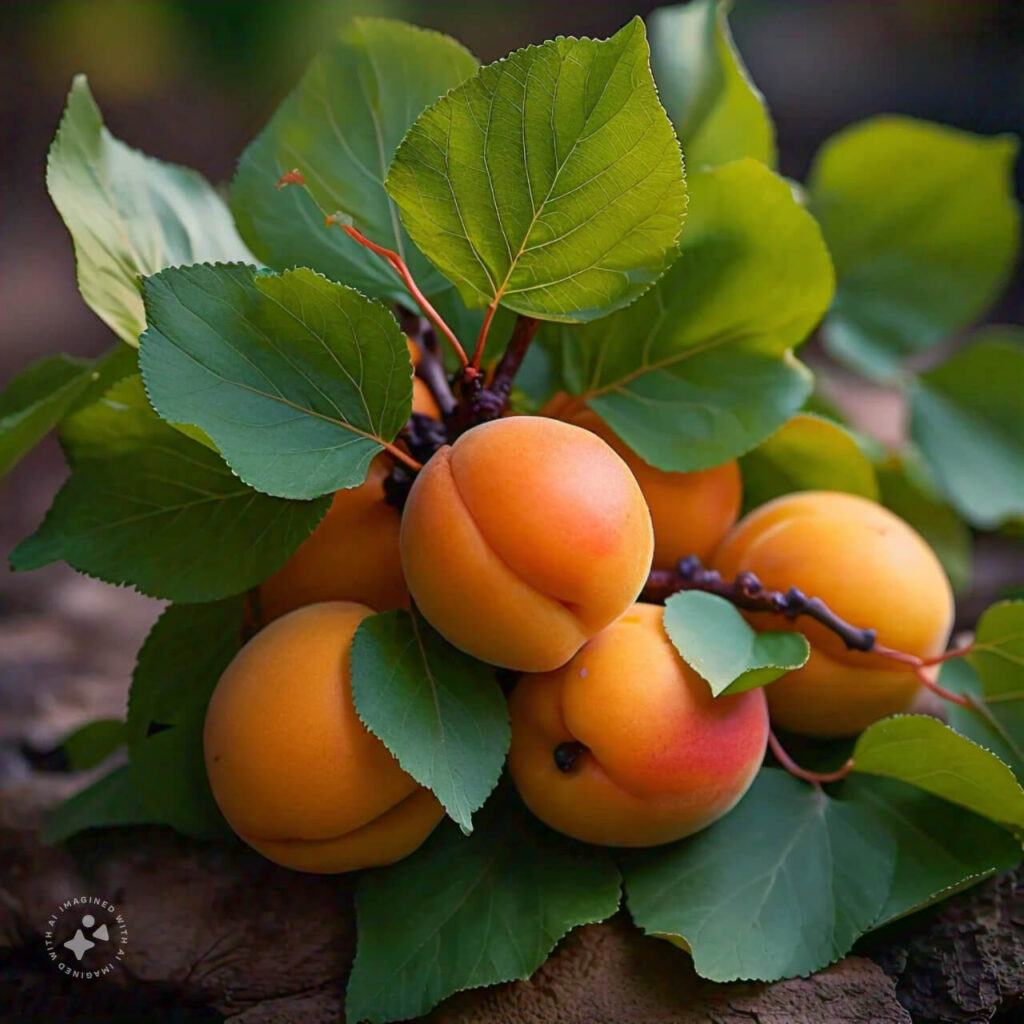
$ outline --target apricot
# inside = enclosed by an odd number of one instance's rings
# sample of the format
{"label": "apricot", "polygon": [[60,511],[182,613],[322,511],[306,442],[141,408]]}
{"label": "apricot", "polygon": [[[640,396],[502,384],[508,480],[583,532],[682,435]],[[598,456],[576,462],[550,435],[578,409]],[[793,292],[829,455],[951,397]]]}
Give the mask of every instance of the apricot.
{"label": "apricot", "polygon": [[[937,558],[922,537],[896,515],[871,500],[843,493],[818,491],[785,495],[751,512],[732,530],[715,555],[714,566],[728,579],[743,571],[754,572],[769,589],[796,587],[809,596],[819,597],[839,616],[857,627],[876,629],[879,644],[925,658],[944,651],[954,621],[953,592]],[[918,694],[920,684],[908,667],[882,657],[847,649],[839,637],[815,621],[752,613],[749,620],[759,628],[800,630],[811,643],[811,655],[805,667],[788,674],[767,688],[771,719],[780,726],[802,734],[824,737],[854,735],[878,719],[906,710]]]}
{"label": "apricot", "polygon": [[494,665],[525,671],[549,671],[566,662],[588,639],[621,614],[639,594],[649,572],[653,543],[650,517],[640,489],[625,463],[604,441],[588,431],[547,417],[517,416],[475,426],[429,460],[414,482],[402,517],[401,556],[409,591],[426,619],[457,648]]}
{"label": "apricot", "polygon": [[572,414],[568,421],[597,434],[617,452],[634,474],[650,510],[654,533],[653,568],[669,570],[684,556],[692,554],[706,562],[738,518],[742,499],[742,481],[737,460],[731,460],[713,468],[690,472],[673,472],[661,470],[649,464],[633,451],[590,409]]}
{"label": "apricot", "polygon": [[275,863],[302,871],[329,873],[392,863],[414,851],[439,822],[444,810],[430,791],[419,786],[356,715],[350,684],[350,646],[358,624],[374,610],[353,602],[324,602],[293,611],[263,629],[238,652],[218,682],[207,711],[203,740],[207,772],[215,800],[233,830],[248,844]]}
{"label": "apricot", "polygon": [[[763,760],[768,735],[768,712],[762,689],[714,699],[707,683],[683,661],[662,628],[662,607],[636,603],[621,617],[588,641],[569,663],[553,672],[521,676],[509,700],[512,729],[509,769],[521,796],[533,813],[558,832],[595,844],[638,847],[670,842],[703,829],[730,810],[746,792]],[[582,744],[582,750],[562,744]]]}
{"label": "apricot", "polygon": [[[372,462],[365,482],[357,487],[336,492],[326,516],[306,541],[301,544],[284,566],[262,584],[259,590],[260,621],[269,622],[292,610],[314,602],[334,600],[351,600],[369,605],[379,612],[408,606],[409,601],[399,554],[400,513],[384,501],[383,483],[391,468],[389,459],[382,454]],[[439,410],[425,383],[414,377],[413,410],[439,419]],[[419,361],[419,348],[407,339],[414,366]]]}

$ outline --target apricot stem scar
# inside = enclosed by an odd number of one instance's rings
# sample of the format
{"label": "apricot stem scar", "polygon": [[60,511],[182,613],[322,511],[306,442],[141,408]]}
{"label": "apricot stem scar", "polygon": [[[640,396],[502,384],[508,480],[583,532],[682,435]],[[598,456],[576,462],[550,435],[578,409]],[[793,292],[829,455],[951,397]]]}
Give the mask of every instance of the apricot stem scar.
{"label": "apricot stem scar", "polygon": [[589,749],[585,745],[576,741],[567,741],[558,745],[553,752],[553,757],[556,768],[561,772],[568,773],[572,770],[577,759]]}

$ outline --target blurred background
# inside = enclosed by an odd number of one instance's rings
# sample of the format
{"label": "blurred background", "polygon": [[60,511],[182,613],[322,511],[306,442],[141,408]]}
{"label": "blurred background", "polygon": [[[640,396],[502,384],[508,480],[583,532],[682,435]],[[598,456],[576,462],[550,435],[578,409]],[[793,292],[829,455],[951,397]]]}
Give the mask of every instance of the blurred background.
{"label": "blurred background", "polygon": [[[85,71],[112,133],[153,156],[195,167],[216,183],[230,179],[239,153],[265,122],[332,27],[350,14],[370,13],[407,19],[454,34],[485,61],[559,33],[607,36],[636,13],[645,14],[655,5],[621,0],[599,2],[463,0],[1,0],[0,5],[0,378],[0,388],[33,358],[55,351],[97,355],[113,338],[77,295],[70,241],[44,190],[45,158],[73,72]],[[1024,3],[1019,0],[736,0],[732,17],[733,33],[757,84],[765,92],[777,125],[783,173],[802,179],[818,144],[845,124],[879,112],[901,112],[984,133],[1024,130]],[[19,578],[0,568],[0,774],[24,770],[25,746],[44,751],[77,722],[96,714],[120,715],[136,646],[158,610],[157,603],[54,567]],[[64,475],[59,451],[52,438],[0,485],[0,558],[33,529]],[[1024,286],[1019,272],[992,318],[1024,322]]]}

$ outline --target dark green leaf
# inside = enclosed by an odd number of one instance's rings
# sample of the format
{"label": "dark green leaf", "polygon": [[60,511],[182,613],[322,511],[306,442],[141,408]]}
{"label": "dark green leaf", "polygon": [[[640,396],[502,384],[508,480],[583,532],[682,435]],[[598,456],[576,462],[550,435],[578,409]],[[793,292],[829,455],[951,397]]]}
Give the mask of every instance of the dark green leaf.
{"label": "dark green leaf", "polygon": [[960,591],[969,585],[971,577],[972,543],[970,531],[966,525],[949,506],[940,499],[931,483],[915,463],[906,459],[889,458],[876,468],[882,503],[917,530],[937,555],[955,590]]}
{"label": "dark green leaf", "polygon": [[741,460],[745,509],[754,508],[776,497],[797,491],[816,490],[838,491],[878,500],[879,492],[874,468],[854,437],[842,426],[816,415],[801,413],[791,419],[765,441]]}
{"label": "dark green leaf", "polygon": [[156,819],[142,799],[135,776],[128,765],[123,765],[84,788],[54,809],[47,818],[42,834],[43,842],[49,844],[62,843],[72,836],[87,829],[156,823]]}
{"label": "dark green leaf", "polygon": [[214,189],[198,173],[148,158],[109,135],[83,75],[74,78],[63,117],[47,160],[47,188],[74,241],[80,291],[86,302],[123,340],[134,346],[145,325],[143,303],[139,290],[140,278],[170,266],[204,261],[252,259],[235,229],[228,209]]}
{"label": "dark green leaf", "polygon": [[391,751],[408,774],[435,793],[452,819],[468,834],[472,829],[472,814],[482,806],[499,780],[510,740],[507,706],[492,667],[469,657],[451,646],[417,615],[400,610],[379,614],[362,621],[354,637],[351,652],[353,698],[359,718]]}
{"label": "dark green leaf", "polygon": [[146,310],[150,326],[141,339],[140,364],[152,405],[168,422],[193,424],[209,434],[239,478],[264,493],[304,500],[362,483],[370,462],[405,424],[411,411],[413,372],[404,335],[388,308],[306,269],[255,277],[250,267],[219,265],[168,270],[145,281]]}
{"label": "dark green leaf", "polygon": [[811,375],[788,351],[803,341],[830,303],[833,284],[831,264],[815,220],[795,202],[788,184],[756,161],[749,159],[690,175],[691,209],[680,243],[681,256],[657,286],[626,310],[584,328],[560,328],[566,390],[587,400],[620,437],[650,463],[664,470],[687,471],[714,466],[749,450],[774,432],[803,404],[811,389]]}
{"label": "dark green leaf", "polygon": [[[477,61],[455,41],[438,33],[381,18],[355,18],[343,25],[263,131],[243,154],[231,191],[231,206],[243,236],[258,256],[280,271],[296,265],[308,266],[374,297],[409,301],[403,286],[388,266],[336,228],[326,229],[323,213],[344,212],[371,239],[403,255],[420,287],[428,294],[451,287],[411,244],[382,185],[396,148],[421,110],[476,71]],[[308,189],[274,187],[283,174],[296,168],[304,175]]]}
{"label": "dark green leaf", "polygon": [[45,357],[33,364],[12,380],[0,397],[0,477],[4,476],[30,450],[71,410],[99,397],[116,380],[134,371],[136,360],[134,350],[118,343],[109,353],[95,360],[76,359],[62,355]]}
{"label": "dark green leaf", "polygon": [[85,724],[66,737],[62,743],[71,771],[83,771],[95,767],[125,744],[125,722],[117,719],[100,719]]}
{"label": "dark green leaf", "polygon": [[802,667],[808,659],[810,650],[807,640],[798,632],[757,632],[749,626],[737,609],[722,597],[697,591],[676,593],[666,601],[663,621],[665,629],[679,653],[709,685],[714,696],[737,693],[767,685],[790,671]]}
{"label": "dark green leaf", "polygon": [[1005,829],[907,784],[887,779],[851,776],[842,784],[841,797],[875,813],[881,826],[897,843],[896,865],[888,898],[873,926],[877,928],[997,873],[1010,870],[1022,860],[1021,846]]}
{"label": "dark green leaf", "polygon": [[644,932],[683,938],[692,950],[695,968],[701,976],[718,981],[745,979],[768,981],[812,973],[847,954],[855,940],[875,922],[886,904],[897,856],[896,842],[881,828],[872,812],[851,802],[834,800],[821,790],[776,769],[763,769],[740,805],[705,831],[674,845],[631,856],[624,867],[628,908]]}
{"label": "dark green leaf", "polygon": [[731,4],[725,0],[694,0],[684,5],[659,8],[648,17],[651,40],[651,63],[662,101],[677,130],[689,168],[720,164],[749,156],[773,167],[776,160],[775,133],[763,96],[754,85],[736,49],[728,25],[727,14]]}
{"label": "dark green leaf", "polygon": [[531,976],[566,932],[579,925],[603,920],[615,913],[619,902],[619,876],[608,850],[577,844],[547,830],[512,801],[494,800],[489,804],[472,836],[464,837],[453,824],[442,824],[418,852],[393,867],[364,873],[359,879],[356,902],[359,943],[346,994],[346,1015],[350,1024],[404,1020],[423,1014],[453,992]]}
{"label": "dark green leaf", "polygon": [[994,528],[1009,519],[1024,517],[1024,331],[1012,328],[992,328],[976,335],[974,343],[934,370],[920,376],[911,389],[911,434],[928,462],[938,485],[956,509],[971,523],[982,528]]}
{"label": "dark green leaf", "polygon": [[1019,239],[1019,210],[1012,191],[1012,170],[1018,143],[1008,136],[984,137],[904,117],[884,116],[853,125],[824,143],[808,179],[813,210],[819,219],[835,262],[838,279],[836,299],[826,322],[824,336],[829,350],[867,374],[885,376],[895,372],[901,359],[930,346],[972,322],[996,298],[1013,266]]}
{"label": "dark green leaf", "polygon": [[659,277],[671,260],[685,213],[686,192],[678,143],[654,87],[643,23],[636,18],[608,41],[563,38],[519,50],[486,67],[420,115],[399,148],[385,183],[414,242],[459,289],[468,306],[501,303],[518,312],[547,319],[585,322],[631,301]]}
{"label": "dark green leaf", "polygon": [[861,734],[855,746],[853,756],[855,771],[904,781],[998,823],[1024,832],[1024,791],[1009,768],[993,754],[935,719],[924,715],[900,715],[876,722]]}
{"label": "dark green leaf", "polygon": [[239,481],[216,454],[160,420],[148,405],[137,375],[118,382],[101,402],[88,406],[67,420],[64,434],[72,472],[36,534],[19,544],[10,557],[15,570],[29,570],[62,558],[81,571],[112,583],[130,583],[145,594],[186,602],[209,601],[247,590],[277,570],[322,519],[330,499],[313,502],[293,502],[261,495]]}

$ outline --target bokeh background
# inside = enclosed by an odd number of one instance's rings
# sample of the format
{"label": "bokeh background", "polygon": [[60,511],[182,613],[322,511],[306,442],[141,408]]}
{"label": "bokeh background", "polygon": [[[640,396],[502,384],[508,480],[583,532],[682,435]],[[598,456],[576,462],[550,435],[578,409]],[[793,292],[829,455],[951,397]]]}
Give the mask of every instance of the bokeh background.
{"label": "bokeh background", "polygon": [[[257,133],[331,27],[352,14],[369,13],[403,18],[455,34],[485,61],[559,33],[607,36],[636,13],[646,14],[654,5],[621,0],[382,0],[373,4],[354,0],[0,0],[0,388],[29,361],[51,351],[98,355],[113,338],[77,295],[70,241],[44,190],[45,157],[73,73],[85,71],[113,134],[154,156],[195,167],[216,183],[229,180],[242,147]],[[768,98],[778,129],[783,173],[802,179],[820,142],[849,122],[880,112],[906,113],[985,133],[1024,131],[1024,2],[1020,0],[736,0],[731,25],[755,81]],[[68,729],[95,714],[120,715],[136,647],[158,610],[158,603],[76,576],[62,566],[19,578],[0,568],[0,776],[28,770]],[[64,473],[59,451],[52,438],[0,485],[0,559],[40,520]],[[1024,282],[1019,271],[992,318],[1024,322]]]}

